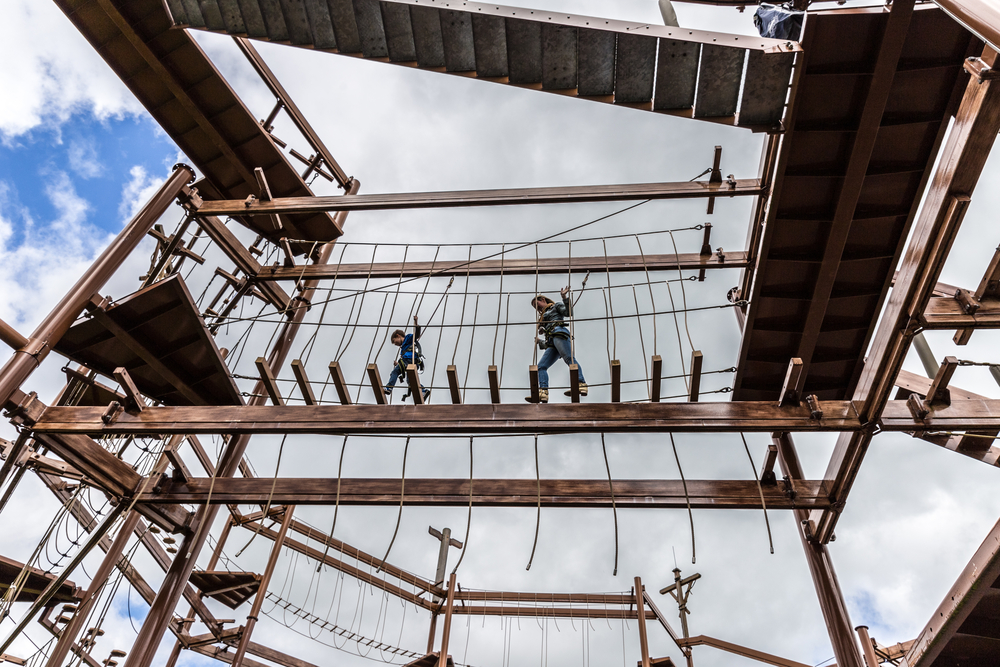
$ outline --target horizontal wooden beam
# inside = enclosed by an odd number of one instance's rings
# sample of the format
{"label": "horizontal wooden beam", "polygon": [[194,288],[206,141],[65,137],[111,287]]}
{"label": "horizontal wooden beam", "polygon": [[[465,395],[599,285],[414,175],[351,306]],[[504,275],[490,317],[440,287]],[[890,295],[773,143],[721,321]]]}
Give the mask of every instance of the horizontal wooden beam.
{"label": "horizontal wooden beam", "polygon": [[516,259],[465,261],[360,263],[295,266],[297,267],[263,266],[256,276],[257,281],[295,281],[313,279],[334,279],[401,278],[425,276],[466,276],[507,275],[564,274],[571,268],[575,271],[612,272],[699,270],[704,269],[742,269],[748,265],[746,251],[727,252],[722,259],[717,255],[701,255],[697,253],[667,254],[601,256],[573,258],[571,262],[564,257],[533,259]]}
{"label": "horizontal wooden beam", "polygon": [[1000,328],[1000,299],[994,298],[985,298],[979,302],[981,307],[973,313],[969,314],[965,312],[961,303],[953,297],[933,297],[929,302],[921,318],[924,329],[972,329],[976,328],[993,329]]}
{"label": "horizontal wooden beam", "polygon": [[[862,428],[850,401],[821,401],[822,419],[811,419],[808,405],[778,407],[774,401],[741,402],[663,403],[500,404],[360,405],[287,406],[151,407],[136,415],[124,413],[112,424],[106,426],[101,419],[105,407],[48,407],[33,427],[40,433],[70,433],[108,435],[132,434],[143,435],[216,433],[221,434],[417,434],[629,432],[697,432],[854,431]],[[901,414],[910,414],[902,404]]]}
{"label": "horizontal wooden beam", "polygon": [[[399,505],[402,490],[403,504],[417,506],[468,506],[470,499],[473,505],[496,507],[536,507],[539,502],[545,507],[574,507],[611,508],[613,504],[608,480],[568,479],[473,479],[471,497],[469,479],[406,479],[404,490],[398,478],[299,478],[218,478],[196,478],[185,481],[166,480],[157,491],[141,495],[139,504],[222,504],[257,505],[267,503],[305,505],[334,505],[339,497],[339,505]],[[758,487],[756,480],[687,480],[687,494],[682,480],[614,480],[614,504],[619,507],[664,508],[684,509],[689,501],[691,507],[702,509],[761,509],[761,491],[768,509],[823,508],[829,505],[824,483],[811,481],[793,481],[794,501],[789,497],[783,484]]]}
{"label": "horizontal wooden beam", "polygon": [[732,187],[728,182],[710,183],[705,181],[581,186],[460,191],[276,198],[269,201],[221,200],[204,202],[200,208],[191,213],[198,216],[247,216],[319,212],[514,205],[603,202],[654,199],[678,199],[743,196],[757,196],[765,193],[758,179],[739,179]]}

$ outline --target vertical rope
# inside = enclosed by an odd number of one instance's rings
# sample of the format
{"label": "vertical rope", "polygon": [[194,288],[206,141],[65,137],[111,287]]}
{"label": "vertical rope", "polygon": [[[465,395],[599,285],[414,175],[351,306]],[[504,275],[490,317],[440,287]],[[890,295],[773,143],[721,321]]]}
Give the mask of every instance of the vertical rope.
{"label": "vertical rope", "polygon": [[[638,235],[634,235],[639,249],[646,277],[646,281],[651,300],[654,338],[653,344],[654,350],[654,355],[658,354],[657,349],[657,339],[658,341],[657,326],[656,309],[652,286],[642,247]],[[679,329],[678,336],[679,338]]]}
{"label": "vertical rope", "polygon": [[498,383],[502,386],[503,373],[504,367],[506,345],[509,328],[509,317],[510,295],[509,292],[506,296],[506,305],[504,335],[501,351],[501,358],[498,379]]}
{"label": "vertical rope", "polygon": [[478,305],[480,294],[477,292],[474,307],[473,323],[471,324],[472,329],[472,333],[470,337],[469,356],[467,363],[465,378],[463,384],[462,393],[463,403],[465,400],[466,388],[468,384],[469,373],[471,366],[471,359],[474,345],[474,341],[476,330],[476,324],[478,309]]}
{"label": "vertical rope", "polygon": [[538,435],[534,434],[534,450],[536,473],[537,499],[536,529],[535,531],[532,549],[526,569],[530,570],[537,546],[540,526],[541,505],[540,484],[540,475],[538,457]]}
{"label": "vertical rope", "polygon": [[[572,307],[572,291],[571,288],[568,292],[570,307],[570,316],[569,323],[570,327],[571,361],[575,358],[575,344],[574,335],[575,331],[574,324],[574,315]],[[567,287],[571,287],[572,273],[572,241],[568,241],[567,283]]]}
{"label": "vertical rope", "polygon": [[610,310],[611,324],[613,335],[614,335],[612,353],[612,358],[617,358],[616,343],[617,345],[617,335],[613,309],[612,288],[609,264],[606,245],[606,240],[602,239],[602,244],[604,249],[604,253],[606,268],[606,274],[608,286],[607,295],[607,299]]}
{"label": "vertical rope", "polygon": [[495,355],[500,325],[500,318],[503,300],[502,298],[503,290],[503,286],[505,250],[505,244],[503,244],[501,252],[498,297],[498,307],[492,353],[491,364],[496,365]]}
{"label": "vertical rope", "polygon": [[601,438],[602,450],[607,471],[614,519],[615,537],[615,556],[613,576],[617,575],[619,555],[619,531],[616,504],[614,493],[613,481],[610,468],[605,442],[605,435],[602,431]]}
{"label": "vertical rope", "polygon": [[636,312],[636,316],[645,371],[645,375],[647,378],[647,394],[651,399],[651,386],[649,378],[649,361],[646,355],[642,330],[641,317],[639,310],[635,286],[633,283],[632,288]]}
{"label": "vertical rope", "polygon": [[[355,323],[355,327],[352,331],[351,336],[344,347],[342,353],[338,345],[338,353],[335,360],[339,361],[340,357],[347,349],[353,339],[362,311],[366,294],[367,294],[371,279],[371,276],[377,253],[378,244],[374,245],[368,274],[363,291],[361,293],[361,298],[358,310],[358,318]],[[352,312],[354,307],[352,301]],[[345,327],[345,336],[347,331]],[[343,337],[341,342],[343,343]]]}
{"label": "vertical rope", "polygon": [[[536,260],[535,281],[534,294],[532,298],[532,302],[535,303],[534,299],[538,296],[539,282],[539,246],[536,242],[534,249],[535,249]],[[538,332],[538,328],[536,324],[533,336],[533,365],[537,365],[538,359],[538,344],[537,340]],[[537,318],[538,315],[536,307],[533,315]]]}
{"label": "vertical rope", "polygon": [[469,440],[470,454],[469,496],[469,502],[467,516],[467,524],[464,542],[459,559],[452,571],[452,574],[455,574],[461,564],[468,549],[469,538],[471,526],[471,517],[473,501],[473,484],[474,462],[473,454],[474,436],[470,436]]}
{"label": "vertical rope", "polygon": [[405,440],[401,478],[400,502],[396,525],[390,542],[386,552],[380,563],[376,573],[378,573],[382,571],[398,533],[398,530],[400,525],[404,502],[405,484],[405,472],[408,449],[410,441],[409,435]]}
{"label": "vertical rope", "polygon": [[767,513],[766,504],[762,490],[760,477],[757,473],[755,464],[751,454],[744,434],[741,432],[741,438],[750,462],[753,474],[756,481],[762,505],[769,541],[770,553],[774,555],[774,549],[772,536]]}
{"label": "vertical rope", "polygon": [[[436,347],[434,360],[431,365],[432,367],[432,371],[430,385],[433,389],[437,365],[436,361],[439,357],[439,353],[442,340],[444,336],[444,328],[442,327],[438,339]],[[447,308],[447,300],[449,295],[446,290],[444,298],[444,304],[442,312],[442,325],[445,324]]]}
{"label": "vertical rope", "polygon": [[339,512],[339,504],[341,488],[342,474],[342,467],[348,439],[349,435],[344,435],[341,450],[338,467],[337,486],[334,515],[328,539],[326,540],[326,544],[323,556],[318,566],[317,571],[321,568],[329,552],[330,544],[332,542]]}
{"label": "vertical rope", "polygon": [[692,564],[695,564],[696,560],[695,529],[694,530],[693,514],[691,509],[690,500],[687,487],[686,482],[680,462],[673,434],[671,431],[669,434],[671,443],[683,486],[691,530],[692,546]]}

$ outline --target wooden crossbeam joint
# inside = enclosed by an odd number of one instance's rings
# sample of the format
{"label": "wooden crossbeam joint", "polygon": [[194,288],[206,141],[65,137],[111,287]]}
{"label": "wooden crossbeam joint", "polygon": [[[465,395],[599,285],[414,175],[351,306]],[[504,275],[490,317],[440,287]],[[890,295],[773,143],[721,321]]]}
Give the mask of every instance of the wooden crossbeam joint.
{"label": "wooden crossbeam joint", "polygon": [[805,378],[803,362],[801,358],[793,357],[790,360],[778,402],[778,406],[800,405],[802,388]]}
{"label": "wooden crossbeam joint", "polygon": [[947,386],[959,364],[958,359],[952,355],[945,358],[933,380],[926,396],[926,401],[930,406],[939,405],[951,405],[951,397],[950,392]]}
{"label": "wooden crossbeam joint", "polygon": [[147,407],[146,402],[137,388],[126,368],[122,367],[118,367],[114,370],[113,375],[120,385],[126,396],[125,409],[131,413],[141,413],[143,409]]}

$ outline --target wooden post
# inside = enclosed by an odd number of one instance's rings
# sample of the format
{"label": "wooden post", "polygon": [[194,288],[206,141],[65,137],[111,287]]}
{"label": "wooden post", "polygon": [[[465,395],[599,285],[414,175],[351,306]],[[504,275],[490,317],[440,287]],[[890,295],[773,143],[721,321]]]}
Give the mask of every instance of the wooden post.
{"label": "wooden post", "polygon": [[462,398],[459,383],[457,368],[454,364],[447,367],[447,374],[452,403],[457,405],[462,403]]}
{"label": "wooden post", "polygon": [[415,405],[424,404],[423,393],[418,374],[417,368],[415,364],[409,364],[406,368],[408,386]]}
{"label": "wooden post", "polygon": [[281,396],[271,367],[266,358],[260,356],[254,361],[260,376],[260,380],[270,399],[273,405],[282,406],[285,404]]}
{"label": "wooden post", "polygon": [[135,385],[127,370],[123,367],[117,367],[113,373],[115,378],[119,383],[127,398],[127,409],[140,412],[147,406],[141,394]]}
{"label": "wooden post", "polygon": [[645,614],[643,588],[640,577],[636,576],[634,579],[634,585],[635,601],[637,613],[637,620],[642,661],[642,667],[650,667],[650,659],[647,640],[647,632]]}
{"label": "wooden post", "polygon": [[540,402],[539,387],[539,374],[537,365],[529,365],[529,372],[530,402],[536,404]]}
{"label": "wooden post", "polygon": [[352,403],[348,388],[341,368],[338,361],[334,361],[329,364],[329,371],[335,385],[341,405],[351,405]]}
{"label": "wooden post", "polygon": [[315,396],[312,390],[302,360],[296,359],[291,362],[292,370],[301,393],[306,405],[316,405],[317,403]]}
{"label": "wooden post", "polygon": [[258,619],[270,580],[272,576],[291,521],[295,506],[291,505],[285,507],[284,517],[277,537],[274,542],[270,555],[252,606],[231,663],[232,667],[241,667],[248,647],[253,630]]}
{"label": "wooden post", "polygon": [[488,373],[491,402],[493,404],[499,404],[500,402],[499,382],[497,366],[491,364],[488,368]]}
{"label": "wooden post", "polygon": [[[217,516],[219,506],[202,506],[191,523],[191,533],[185,537],[161,584],[123,667],[149,667],[170,621],[209,533],[209,528]],[[268,361],[273,368],[282,366],[307,312],[307,305],[314,296],[320,281],[308,280],[303,284],[301,292],[302,301],[297,303],[275,340]],[[229,440],[216,472],[218,478],[232,477],[240,466],[250,439],[250,434],[239,434]],[[333,253],[334,243],[327,243],[320,248],[315,264],[329,263]],[[361,182],[353,180],[349,190],[349,194],[356,194]],[[258,406],[265,402],[252,396],[247,403]],[[342,228],[346,217],[337,215],[334,222]],[[264,390],[261,383],[256,384],[253,394],[259,394]]]}
{"label": "wooden post", "polygon": [[785,378],[778,401],[778,406],[784,406],[793,404],[798,405],[801,401],[802,386],[805,379],[803,362],[801,358],[795,357],[790,359]]}
{"label": "wooden post", "polygon": [[650,402],[659,402],[660,399],[662,368],[662,358],[658,355],[652,356],[652,370],[651,385]]}
{"label": "wooden post", "polygon": [[452,618],[453,607],[456,584],[456,575],[454,572],[450,575],[445,610],[445,619],[442,634],[441,649],[439,653],[438,667],[447,667],[448,648]]}
{"label": "wooden post", "polygon": [[384,386],[381,381],[378,369],[375,364],[369,364],[367,367],[367,373],[370,385],[375,396],[376,404],[383,405],[387,404],[387,398],[384,393]]}
{"label": "wooden post", "polygon": [[703,356],[701,351],[693,351],[691,360],[690,381],[689,402],[698,402],[699,398],[701,377],[703,361]]}
{"label": "wooden post", "polygon": [[579,386],[579,368],[577,364],[572,364],[569,366],[570,386],[570,390],[571,402],[575,403],[579,403],[580,399]]}
{"label": "wooden post", "polygon": [[611,371],[611,402],[618,403],[621,399],[621,368],[619,360],[612,360],[610,369]]}

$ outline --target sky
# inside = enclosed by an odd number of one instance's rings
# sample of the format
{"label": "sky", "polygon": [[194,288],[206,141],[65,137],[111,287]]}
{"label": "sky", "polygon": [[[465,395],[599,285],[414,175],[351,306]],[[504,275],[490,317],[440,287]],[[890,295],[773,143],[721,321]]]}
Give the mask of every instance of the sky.
{"label": "sky", "polygon": [[[346,171],[360,180],[362,193],[689,180],[710,165],[714,145],[723,145],[723,173],[756,177],[763,137],[741,130],[277,45],[261,44],[259,50]],[[377,556],[385,554],[400,518],[389,562],[431,578],[438,549],[425,528],[449,526],[468,547],[458,575],[464,589],[628,592],[636,575],[654,590],[671,583],[673,566],[702,575],[689,601],[691,633],[709,635],[816,666],[833,656],[790,513],[768,512],[773,553],[761,511],[694,511],[695,549],[686,512],[619,509],[617,559],[614,515],[604,510],[543,510],[530,571],[536,516],[528,509],[438,508],[340,508],[335,535]],[[10,93],[0,105],[0,318],[27,334],[183,156],[53,4],[10,0],[0,86]],[[882,644],[914,639],[1000,514],[995,469],[901,434],[880,434],[872,444],[830,548],[854,625],[865,624]],[[620,214],[621,204],[351,213],[335,261],[465,258],[471,242],[482,255],[615,214],[565,237],[576,242],[539,245],[540,255],[601,255],[606,236],[609,255],[698,250],[702,223],[713,222],[713,246],[743,249],[751,201],[721,199],[710,219],[699,202],[654,202]],[[643,275],[631,274],[591,277],[578,305],[575,351],[591,385],[608,381],[608,358],[621,358],[625,379],[643,379],[645,359],[659,352],[668,371],[683,372],[692,347],[705,353],[706,391],[727,388],[740,343],[735,317],[727,307],[689,313],[690,317],[628,317],[682,306],[724,306],[738,271],[710,272],[706,282],[662,283],[677,276],[658,274],[650,291]],[[468,375],[467,402],[485,402],[486,365],[503,368],[503,400],[520,402],[533,352],[529,298],[534,278],[457,280],[423,342],[436,389],[451,359]],[[338,281],[293,348],[318,385],[330,360],[340,359],[350,383],[361,384],[365,365],[374,360],[387,376],[394,357],[384,333],[407,323],[411,310],[426,318],[446,293],[446,280],[409,282],[396,296],[351,297],[366,281]],[[469,440],[364,438],[255,438],[247,454],[259,475],[336,477],[343,453],[343,476],[399,477],[421,477],[466,477],[469,473]],[[564,665],[638,659],[636,624],[475,620],[458,617],[451,645],[457,661],[484,667],[513,662]],[[420,652],[426,643],[427,616],[293,554],[283,552],[272,590],[286,602],[370,638]],[[738,435],[677,435],[677,458],[664,436],[621,434],[606,437],[609,467],[621,478],[750,479],[750,464]],[[254,638],[318,664],[361,665],[390,655],[358,657],[358,644],[322,631],[268,603]],[[990,214],[1000,193],[978,190],[941,281],[975,288],[998,240]],[[28,560],[58,509],[51,495],[29,474],[0,518],[5,556]],[[542,436],[538,446],[538,471],[542,477],[602,478],[607,474],[599,436]],[[277,318],[249,302],[219,335],[236,376],[253,377],[253,358],[268,346]],[[473,440],[473,469],[476,477],[535,477],[535,449],[532,437]],[[228,37],[196,33],[196,38],[250,109],[264,118],[274,101]],[[112,596],[100,651],[129,647],[146,608],[125,584]],[[550,0],[535,7],[658,23],[656,3]],[[753,35],[752,13],[677,4],[681,25]],[[270,542],[238,529],[225,548],[227,568],[261,572]],[[978,332],[967,347],[955,348],[946,332],[927,334],[935,355],[996,362],[994,333]],[[211,270],[229,262],[202,242],[206,263],[184,277],[203,307],[220,287]],[[135,290],[153,249],[147,241],[102,291],[120,299]],[[795,438],[808,478],[821,477],[833,446],[830,436],[804,435]],[[60,388],[62,360],[54,355],[32,377],[29,386],[49,401]],[[999,390],[984,368],[962,367],[952,383],[994,398]],[[694,652],[697,665],[742,665],[750,662],[702,647]],[[328,533],[333,518],[329,508],[300,508],[295,516]],[[651,652],[681,659],[663,631],[650,623]],[[305,145],[283,118],[274,132],[303,152]],[[746,436],[756,466],[762,461],[768,437]],[[555,275],[540,279],[538,289],[553,295],[568,279]],[[219,617],[243,622],[249,606],[230,611],[210,602]],[[138,551],[135,560],[156,587],[156,568]],[[91,556],[72,580],[84,583],[100,559]],[[63,563],[69,551],[65,541],[49,547],[53,563]],[[654,596],[672,623],[677,613],[668,597]],[[562,364],[552,369],[553,388],[566,386]],[[642,398],[644,382],[632,382],[624,398]],[[667,381],[664,394],[685,393],[682,380]],[[613,332],[604,325],[605,307],[619,315]],[[994,154],[982,179],[994,179],[999,168]],[[212,662],[185,651],[184,666]],[[31,642],[18,640],[15,655],[31,655]],[[295,401],[287,367],[277,374]],[[32,625],[31,641],[47,641],[45,630]],[[316,193],[335,194],[335,187],[317,180]],[[162,221],[169,232],[180,217],[171,211]],[[129,461],[144,462],[152,455],[131,451]],[[253,379],[237,379],[241,390],[252,390]],[[361,401],[372,402],[370,390],[355,390]],[[923,372],[914,355],[905,368]],[[532,245],[511,257],[532,257]],[[596,386],[590,400],[608,400]],[[211,456],[220,443],[205,438]],[[234,229],[248,245],[253,234]],[[584,276],[568,278],[577,291]]]}

